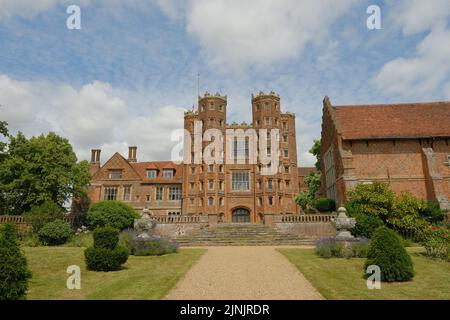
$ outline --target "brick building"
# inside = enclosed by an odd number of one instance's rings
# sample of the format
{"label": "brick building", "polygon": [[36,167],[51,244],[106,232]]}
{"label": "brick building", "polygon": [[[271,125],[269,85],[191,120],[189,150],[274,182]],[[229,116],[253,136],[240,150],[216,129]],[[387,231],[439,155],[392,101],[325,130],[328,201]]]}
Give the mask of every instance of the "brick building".
{"label": "brick building", "polygon": [[[292,214],[297,213],[297,207],[294,198],[298,191],[297,156],[295,125],[295,115],[291,113],[281,113],[280,108],[280,97],[271,91],[268,95],[261,92],[257,95],[252,97],[252,124],[245,124],[226,124],[227,104],[227,97],[219,94],[213,95],[207,93],[199,99],[197,112],[185,112],[184,127],[194,137],[194,122],[202,121],[202,135],[209,129],[217,129],[224,137],[227,129],[243,130],[243,133],[252,128],[259,135],[259,129],[279,129],[279,171],[273,175],[261,175],[262,164],[257,161],[253,163],[249,159],[249,146],[247,140],[243,143],[244,155],[243,163],[228,164],[225,160],[222,165],[219,160],[212,164],[185,164],[183,180],[183,214],[196,215],[217,213],[219,221],[230,222],[260,222],[266,214]],[[233,139],[234,145],[232,149],[236,154],[230,157],[227,143],[231,142],[224,138],[223,144],[222,159],[233,158],[237,159],[238,141]],[[203,153],[210,142],[203,142],[201,147]],[[265,137],[258,136],[258,139],[270,139],[270,130]],[[270,143],[267,151],[270,155]],[[190,151],[194,152],[193,144]]]}
{"label": "brick building", "polygon": [[[91,167],[92,180],[88,190],[93,203],[102,200],[119,200],[129,202],[136,210],[141,211],[146,207],[153,215],[217,215],[217,220],[225,222],[247,222],[258,223],[267,215],[294,214],[299,211],[294,199],[299,190],[295,121],[295,115],[289,112],[283,113],[280,109],[280,97],[272,92],[265,94],[261,92],[251,98],[253,123],[227,124],[227,97],[219,94],[213,95],[207,93],[198,99],[198,111],[189,111],[184,114],[184,129],[193,137],[202,137],[208,129],[215,129],[226,137],[227,130],[236,129],[246,133],[253,129],[259,136],[259,129],[267,129],[263,137],[256,137],[268,140],[266,153],[271,154],[271,139],[272,129],[279,129],[276,141],[279,149],[279,164],[275,174],[262,174],[266,166],[259,161],[251,161],[248,137],[241,141],[237,139],[230,141],[223,139],[222,150],[213,151],[214,163],[187,161],[178,165],[170,161],[158,162],[137,162],[137,147],[130,147],[128,160],[116,152],[102,167],[100,163],[100,150],[92,150]],[[194,159],[195,143],[185,146],[184,151]],[[199,147],[200,153],[205,153],[210,142],[204,140]],[[201,131],[195,132],[195,123],[202,123]],[[232,158],[237,161],[231,164],[223,159]],[[240,157],[238,150],[243,151],[244,157]]]}
{"label": "brick building", "polygon": [[100,167],[100,150],[92,150],[91,161],[91,182],[88,188],[89,196],[93,203],[103,200],[120,200],[128,203],[138,211],[141,211],[146,208],[155,215],[181,215],[182,189],[182,177],[183,165],[177,165],[170,161],[154,162],[137,162],[137,147],[129,147],[129,155],[127,159],[118,153],[116,153]]}
{"label": "brick building", "polygon": [[423,199],[438,201],[442,208],[450,208],[450,102],[372,105],[333,106],[327,96],[323,102],[322,132],[321,136],[322,186],[322,193],[342,204],[346,198],[346,191],[354,187],[359,183],[369,183],[375,181],[386,181],[395,192],[406,190]]}

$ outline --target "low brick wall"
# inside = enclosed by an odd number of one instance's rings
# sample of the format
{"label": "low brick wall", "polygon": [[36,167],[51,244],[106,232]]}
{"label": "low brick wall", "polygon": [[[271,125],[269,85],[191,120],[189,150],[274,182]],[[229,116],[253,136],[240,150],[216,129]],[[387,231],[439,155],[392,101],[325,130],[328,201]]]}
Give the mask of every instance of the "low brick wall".
{"label": "low brick wall", "polygon": [[274,225],[278,232],[286,234],[291,234],[299,236],[301,238],[305,237],[310,238],[318,239],[324,237],[336,236],[336,229],[329,223],[324,222],[302,223],[288,223],[282,222],[280,223],[275,223]]}

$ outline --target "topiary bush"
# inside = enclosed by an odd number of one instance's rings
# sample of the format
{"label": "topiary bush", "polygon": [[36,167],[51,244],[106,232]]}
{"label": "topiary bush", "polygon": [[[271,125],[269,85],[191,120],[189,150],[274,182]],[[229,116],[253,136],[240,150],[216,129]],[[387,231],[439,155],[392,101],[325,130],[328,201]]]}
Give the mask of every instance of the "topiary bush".
{"label": "topiary bush", "polygon": [[16,228],[15,224],[7,223],[0,230],[0,300],[14,300],[25,299],[28,288],[28,282],[31,277],[31,273],[28,268],[26,259],[24,254],[21,252],[16,233]]}
{"label": "topiary bush", "polygon": [[332,199],[324,198],[320,198],[314,201],[314,206],[318,211],[322,212],[326,212],[335,211],[336,209],[336,204],[334,200]]}
{"label": "topiary bush", "polygon": [[112,227],[101,227],[96,229],[93,233],[94,245],[94,247],[113,249],[118,245],[119,241],[119,230]]}
{"label": "topiary bush", "polygon": [[123,264],[127,261],[129,253],[127,248],[118,245],[119,239],[119,230],[109,227],[103,227],[94,230],[94,245],[85,250],[85,261],[88,269],[95,271],[110,271],[119,270],[122,264]]}
{"label": "topiary bush", "polygon": [[85,261],[88,269],[94,271],[106,271],[104,272],[119,270],[122,264],[126,262],[129,254],[127,249],[119,246],[113,249],[102,248],[98,248],[94,247],[90,247],[85,250]]}
{"label": "topiary bush", "polygon": [[40,241],[45,245],[49,245],[51,246],[56,245],[60,245],[64,244],[69,240],[72,235],[72,231],[70,227],[67,223],[62,220],[57,219],[53,221],[46,224],[39,230],[38,235]]}
{"label": "topiary bush", "polygon": [[125,229],[132,226],[135,219],[139,218],[139,216],[133,208],[127,204],[119,201],[103,201],[91,205],[90,209],[87,213],[87,224],[90,229],[93,230],[98,227],[102,227],[109,226],[121,230]]}
{"label": "topiary bush", "polygon": [[42,204],[38,206],[33,206],[30,211],[24,215],[25,220],[32,225],[33,231],[37,233],[44,225],[52,221],[59,219],[63,219],[65,210],[58,205],[51,201],[47,201]]}
{"label": "topiary bush", "polygon": [[414,276],[414,272],[411,258],[403,246],[401,238],[393,231],[385,227],[379,227],[374,233],[372,237],[371,242],[367,255],[367,259],[364,268],[364,272],[371,265],[377,265],[381,271],[381,281],[391,282],[398,281],[410,281]]}

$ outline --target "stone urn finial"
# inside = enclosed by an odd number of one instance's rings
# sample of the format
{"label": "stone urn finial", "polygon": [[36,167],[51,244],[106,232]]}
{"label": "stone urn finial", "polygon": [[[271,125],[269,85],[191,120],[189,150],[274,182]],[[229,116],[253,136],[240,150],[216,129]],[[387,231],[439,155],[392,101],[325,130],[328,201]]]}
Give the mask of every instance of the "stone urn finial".
{"label": "stone urn finial", "polygon": [[346,209],[344,207],[340,207],[339,209],[338,207],[338,216],[335,218],[331,219],[331,221],[332,225],[336,228],[337,232],[336,239],[353,239],[354,237],[348,230],[353,228],[355,226],[356,222],[355,218],[349,218],[346,213]]}

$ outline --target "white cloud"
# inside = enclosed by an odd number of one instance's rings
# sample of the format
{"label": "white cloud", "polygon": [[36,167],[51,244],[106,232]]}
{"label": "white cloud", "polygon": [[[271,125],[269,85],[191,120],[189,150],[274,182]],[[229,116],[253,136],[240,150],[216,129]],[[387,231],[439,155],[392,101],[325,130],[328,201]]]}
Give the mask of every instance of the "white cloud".
{"label": "white cloud", "polygon": [[326,37],[332,24],[355,4],[356,0],[344,0],[340,1],[328,0],[307,0],[303,1],[291,0],[268,0],[264,1],[254,0],[191,0],[187,6],[181,4],[177,1],[163,1],[155,0],[163,12],[172,17],[185,10],[186,28],[190,34],[198,40],[202,49],[210,64],[223,70],[231,68],[235,70],[250,65],[256,65],[265,66],[271,63],[298,57],[308,43],[321,43]]}
{"label": "white cloud", "polygon": [[417,46],[415,57],[400,57],[390,61],[384,65],[373,81],[377,87],[388,93],[412,97],[431,98],[438,96],[445,96],[446,85],[450,84],[450,65],[447,60],[450,55],[450,31],[443,22],[434,26],[432,30]]}
{"label": "white cloud", "polygon": [[[17,15],[22,17],[26,17],[28,18],[51,9],[55,6],[61,4],[65,5],[74,4],[72,0],[0,0],[0,20],[4,18],[10,18]],[[80,6],[84,6],[88,4],[90,0],[82,0],[75,3]]]}
{"label": "white cloud", "polygon": [[444,22],[450,17],[450,1],[446,0],[429,0],[425,1],[421,0],[391,0],[387,1],[389,6],[390,20],[399,25],[405,35],[409,35],[429,30],[437,24]]}
{"label": "white cloud", "polygon": [[108,84],[97,81],[84,85],[79,90],[69,85],[59,85],[41,81],[28,82],[15,80],[6,75],[0,75],[0,119],[7,121],[11,132],[23,131],[27,135],[36,135],[43,132],[54,131],[70,140],[80,159],[89,159],[90,148],[101,148],[103,162],[117,150],[127,157],[127,148],[130,144],[139,146],[138,156],[141,161],[169,159],[172,146],[177,143],[171,141],[171,134],[174,129],[183,128],[183,109],[170,106],[160,108],[153,106],[147,106],[148,116],[141,116],[133,113],[134,107],[123,97],[131,94],[119,91]]}

